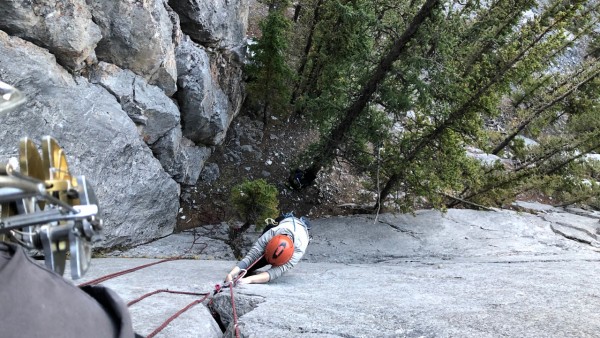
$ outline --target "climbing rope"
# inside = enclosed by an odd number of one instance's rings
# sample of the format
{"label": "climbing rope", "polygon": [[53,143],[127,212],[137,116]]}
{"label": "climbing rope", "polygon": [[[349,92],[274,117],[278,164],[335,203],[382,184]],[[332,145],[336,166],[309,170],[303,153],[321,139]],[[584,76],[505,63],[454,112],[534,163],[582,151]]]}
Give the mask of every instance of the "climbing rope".
{"label": "climbing rope", "polygon": [[[120,276],[140,270],[148,267],[166,262],[171,261],[182,259],[185,255],[191,251],[194,245],[196,245],[196,241],[202,237],[198,236],[197,238],[194,232],[194,239],[190,247],[183,253],[179,256],[165,259],[155,262],[143,265],[104,276],[84,283],[77,285],[80,287],[91,285],[95,285]],[[205,242],[203,247],[200,251],[200,253],[209,245]]]}
{"label": "climbing rope", "polygon": [[176,291],[165,289],[161,289],[151,292],[147,293],[140,297],[127,303],[128,307],[142,300],[155,294],[162,293],[181,294],[188,295],[201,296],[205,296],[208,294],[206,293],[198,293],[182,291]]}
{"label": "climbing rope", "polygon": [[147,264],[136,267],[111,274],[84,283],[77,285],[80,287],[91,285],[96,285],[105,281],[133,272],[149,267],[155,265],[170,261],[181,259],[181,256],[177,257],[165,259],[160,261]]}
{"label": "climbing rope", "polygon": [[238,324],[238,320],[236,308],[235,304],[234,291],[234,285],[231,285],[230,290],[230,295],[232,307],[232,311],[234,323],[234,327],[236,338],[240,338],[240,334]]}
{"label": "climbing rope", "polygon": [[[183,291],[177,291],[165,289],[160,289],[145,294],[127,303],[128,307],[135,304],[144,299],[156,294],[163,293],[179,294],[199,296],[203,296],[202,298],[195,300],[181,309],[170,317],[146,337],[151,338],[160,332],[174,320],[182,314],[194,306],[203,302],[210,297],[210,293],[198,293]],[[246,275],[247,271],[260,261],[265,255],[261,255],[260,257],[247,267],[247,269],[242,269],[238,275],[230,282],[215,285],[213,296],[221,292],[226,287],[230,287],[230,294],[234,327],[236,338],[240,338],[240,333],[238,325],[238,320],[233,289],[237,282]],[[199,237],[194,239],[192,245],[182,255],[172,258],[164,259],[160,261],[147,264],[107,275],[78,285],[81,287],[91,285],[96,285],[105,281],[155,265],[170,261],[179,260],[192,249]]]}
{"label": "climbing rope", "polygon": [[201,303],[208,298],[209,294],[208,292],[203,298],[196,300],[189,304],[167,319],[167,320],[151,333],[147,336],[147,338],[151,338],[153,337],[164,329],[171,322],[189,309],[198,304]]}
{"label": "climbing rope", "polygon": [[230,283],[230,297],[231,301],[233,318],[234,322],[234,327],[236,338],[240,338],[240,334],[238,324],[238,320],[236,308],[235,304],[234,291],[234,287],[240,279],[244,277],[249,269],[259,262],[264,256],[264,253],[256,260],[245,269],[241,270],[232,283]]}
{"label": "climbing rope", "polygon": [[[146,294],[126,304],[129,306],[155,294],[166,292],[167,293],[193,295],[202,295],[203,298],[194,301],[186,306],[170,317],[151,333],[146,338],[151,338],[160,332],[174,320],[182,314],[194,306],[203,302],[210,296],[210,293],[198,293],[179,291],[173,291],[166,289],[161,289]],[[245,276],[248,270],[262,259],[264,255],[261,255],[258,259],[251,264],[247,269],[242,269],[235,279],[229,282],[215,285],[215,288],[213,292],[213,296],[221,292],[224,288],[229,287],[230,289],[230,296],[232,308],[232,314],[236,338],[240,338],[240,333],[238,325],[238,317],[235,303],[234,288],[238,281]]]}

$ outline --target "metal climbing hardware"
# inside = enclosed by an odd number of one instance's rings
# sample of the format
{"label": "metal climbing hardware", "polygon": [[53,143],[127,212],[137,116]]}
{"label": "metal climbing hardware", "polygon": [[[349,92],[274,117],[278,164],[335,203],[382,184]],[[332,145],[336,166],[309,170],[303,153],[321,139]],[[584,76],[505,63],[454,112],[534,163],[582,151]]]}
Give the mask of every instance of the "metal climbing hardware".
{"label": "metal climbing hardware", "polygon": [[45,135],[41,142],[42,153],[38,153],[38,147],[32,140],[26,137],[20,140],[18,165],[19,171],[11,164],[0,165],[0,240],[4,237],[10,241],[18,243],[28,249],[43,250],[46,267],[61,275],[65,272],[65,263],[70,262],[72,279],[80,278],[87,270],[91,260],[92,244],[101,238],[102,221],[99,215],[99,204],[92,188],[85,176],[75,176],[70,174],[65,153],[54,138]]}
{"label": "metal climbing hardware", "polygon": [[278,225],[278,222],[271,218],[267,218],[266,220],[265,218],[265,222],[267,226],[272,225],[276,225],[274,226]]}

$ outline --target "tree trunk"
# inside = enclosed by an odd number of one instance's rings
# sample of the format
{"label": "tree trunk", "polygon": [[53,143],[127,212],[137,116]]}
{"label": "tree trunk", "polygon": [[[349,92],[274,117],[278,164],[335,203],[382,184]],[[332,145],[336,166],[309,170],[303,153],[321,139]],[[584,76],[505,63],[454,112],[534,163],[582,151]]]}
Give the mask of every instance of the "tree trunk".
{"label": "tree trunk", "polygon": [[323,0],[318,0],[318,1],[314,10],[313,18],[308,35],[307,40],[297,73],[298,81],[294,89],[290,103],[293,105],[296,101],[299,95],[300,91],[300,85],[301,81],[306,65],[308,61],[308,56],[312,48],[313,42],[314,33],[316,26],[320,19],[319,11]]}
{"label": "tree trunk", "polygon": [[314,181],[322,167],[328,165],[331,160],[335,157],[335,152],[346,138],[351,127],[364,110],[368,103],[380,84],[392,68],[393,64],[404,51],[408,43],[414,36],[420,26],[431,13],[434,6],[438,4],[440,0],[427,0],[413,19],[413,20],[404,32],[393,44],[391,49],[385,57],[379,61],[379,63],[367,82],[362,88],[356,100],[345,111],[344,117],[336,127],[334,127],[318,154],[312,159],[312,163],[304,172],[304,180],[309,184]]}
{"label": "tree trunk", "polygon": [[268,73],[266,84],[267,82],[267,88],[266,86],[265,91],[263,94],[263,103],[261,115],[262,115],[263,125],[263,130],[266,130],[267,128],[269,118],[270,100],[270,94],[272,90],[271,85],[272,72],[270,70]]}
{"label": "tree trunk", "polygon": [[[484,86],[480,87],[478,91],[456,110],[450,113],[447,119],[445,120],[429,134],[423,137],[419,143],[403,158],[403,163],[410,163],[425,147],[436,139],[449,127],[460,120],[465,115],[478,99],[482,97],[493,85],[500,81],[505,74],[516,64],[523,59],[529,50],[530,50],[546,36],[557,22],[555,22],[549,26],[531,42],[514,58],[499,69],[491,80]],[[374,209],[378,208],[380,203],[383,203],[393,189],[398,183],[402,176],[396,173],[390,177],[380,194]]]}
{"label": "tree trunk", "polygon": [[293,22],[297,22],[300,16],[301,11],[302,7],[301,3],[299,1],[294,7],[294,11]]}

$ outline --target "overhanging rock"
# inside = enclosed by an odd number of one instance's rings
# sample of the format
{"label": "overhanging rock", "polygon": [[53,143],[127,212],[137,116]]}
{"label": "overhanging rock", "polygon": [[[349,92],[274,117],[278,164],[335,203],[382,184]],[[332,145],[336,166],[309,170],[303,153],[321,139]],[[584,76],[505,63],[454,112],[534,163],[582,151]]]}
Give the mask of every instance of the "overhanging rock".
{"label": "overhanging rock", "polygon": [[86,65],[96,61],[95,48],[101,37],[100,29],[92,20],[91,14],[85,0],[37,1],[33,4],[29,2],[20,0],[3,0],[0,4],[0,28],[9,34],[25,39],[45,48],[55,55],[62,66],[74,71],[78,71]]}
{"label": "overhanging rock", "polygon": [[247,27],[249,8],[247,0],[211,1],[187,0],[170,0],[169,5],[179,14],[181,22],[181,26],[184,33],[192,37],[193,40],[202,45],[224,49],[230,49],[233,47],[242,45],[245,38]]}

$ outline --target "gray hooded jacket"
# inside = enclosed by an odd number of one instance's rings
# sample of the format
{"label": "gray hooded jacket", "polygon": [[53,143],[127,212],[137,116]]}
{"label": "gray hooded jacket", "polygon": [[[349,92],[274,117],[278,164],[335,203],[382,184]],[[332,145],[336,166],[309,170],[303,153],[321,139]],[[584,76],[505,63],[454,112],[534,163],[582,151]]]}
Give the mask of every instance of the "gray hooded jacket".
{"label": "gray hooded jacket", "polygon": [[280,266],[272,266],[267,271],[271,281],[279,277],[285,272],[297,264],[305,253],[309,242],[309,236],[306,224],[296,217],[287,217],[280,222],[277,226],[269,230],[262,235],[241,261],[236,265],[241,269],[246,269],[260,258],[264,253],[268,242],[276,235],[288,235],[293,239],[294,247],[294,253],[288,263]]}

